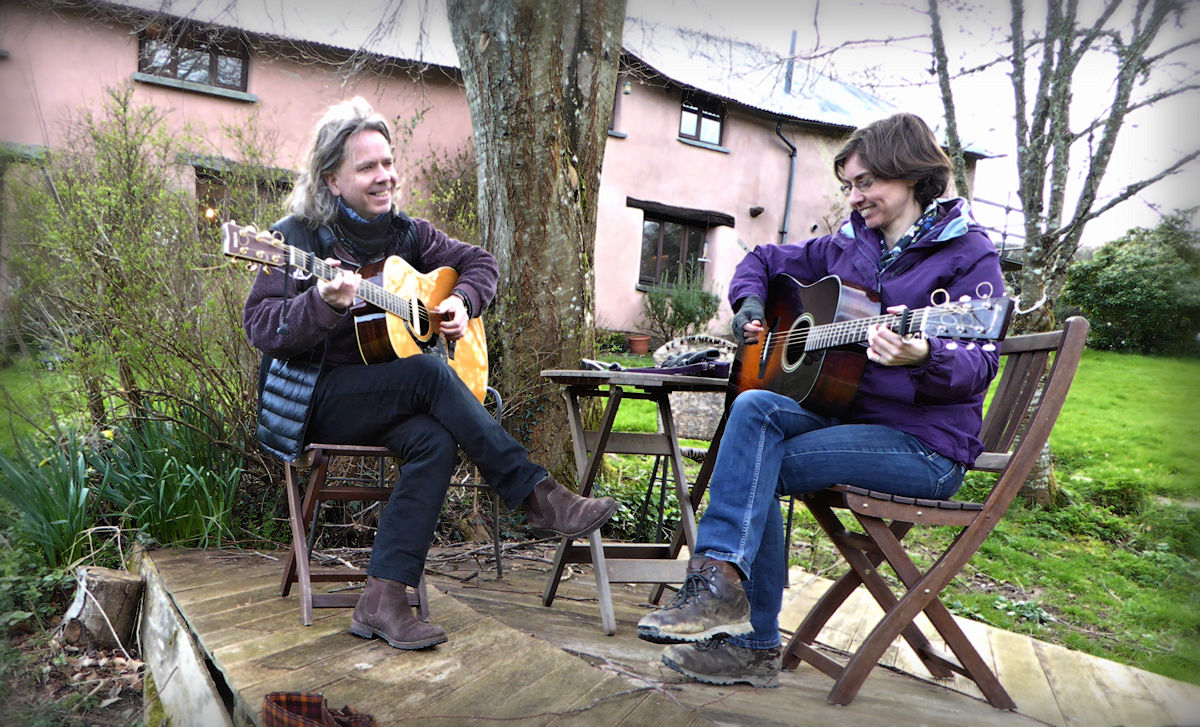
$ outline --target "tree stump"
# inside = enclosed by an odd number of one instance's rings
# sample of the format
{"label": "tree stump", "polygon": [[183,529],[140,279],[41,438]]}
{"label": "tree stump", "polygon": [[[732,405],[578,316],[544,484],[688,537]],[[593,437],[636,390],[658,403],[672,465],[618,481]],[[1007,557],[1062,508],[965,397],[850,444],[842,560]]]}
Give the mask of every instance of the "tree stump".
{"label": "tree stump", "polygon": [[140,604],[143,585],[142,577],[125,571],[96,567],[81,567],[76,570],[77,590],[74,600],[63,617],[63,639],[68,643],[89,648],[121,648],[130,643]]}

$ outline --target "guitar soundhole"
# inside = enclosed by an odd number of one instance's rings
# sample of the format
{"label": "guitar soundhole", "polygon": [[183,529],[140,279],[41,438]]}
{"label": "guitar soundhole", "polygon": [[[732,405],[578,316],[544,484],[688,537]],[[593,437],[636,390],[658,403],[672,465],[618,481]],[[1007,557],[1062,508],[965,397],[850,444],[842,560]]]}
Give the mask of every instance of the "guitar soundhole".
{"label": "guitar soundhole", "polygon": [[415,300],[415,309],[416,313],[413,325],[417,338],[424,340],[428,338],[431,328],[430,314],[424,303],[419,300]]}
{"label": "guitar soundhole", "polygon": [[791,372],[803,364],[806,352],[806,344],[811,321],[807,319],[806,315],[797,320],[787,334],[782,354],[782,367],[785,372]]}

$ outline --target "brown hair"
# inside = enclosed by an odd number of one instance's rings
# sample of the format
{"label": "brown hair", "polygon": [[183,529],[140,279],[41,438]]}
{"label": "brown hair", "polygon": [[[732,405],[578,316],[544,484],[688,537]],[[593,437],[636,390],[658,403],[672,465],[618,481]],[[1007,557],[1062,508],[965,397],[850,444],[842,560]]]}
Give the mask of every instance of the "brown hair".
{"label": "brown hair", "polygon": [[950,160],[938,144],[932,130],[920,117],[910,113],[900,113],[859,128],[851,135],[835,157],[833,167],[836,176],[841,180],[845,163],[851,155],[858,154],[864,166],[875,176],[882,179],[900,179],[914,181],[914,197],[922,208],[943,194],[947,187],[951,169]]}

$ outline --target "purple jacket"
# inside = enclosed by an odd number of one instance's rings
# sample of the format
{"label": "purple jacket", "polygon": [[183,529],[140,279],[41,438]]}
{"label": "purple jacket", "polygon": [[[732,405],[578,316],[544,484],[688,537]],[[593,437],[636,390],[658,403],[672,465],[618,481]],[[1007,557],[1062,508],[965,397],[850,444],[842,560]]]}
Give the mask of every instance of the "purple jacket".
{"label": "purple jacket", "polygon": [[[929,235],[908,247],[882,272],[877,268],[882,249],[880,232],[867,228],[856,211],[837,233],[798,243],[761,246],[750,252],[737,268],[729,288],[729,299],[735,311],[743,298],[753,295],[765,300],[768,281],[779,273],[787,273],[806,285],[829,275],[836,275],[846,284],[879,294],[882,309],[901,304],[913,309],[930,306],[930,293],[943,288],[952,300],[965,295],[973,298],[1003,296],[1004,290],[997,251],[985,232],[971,217],[968,203],[961,199],[939,201],[939,216]],[[930,338],[930,359],[918,367],[882,366],[868,361],[857,394],[842,421],[886,425],[915,436],[933,450],[960,463],[971,464],[983,449],[978,437],[981,426],[983,398],[998,368],[998,353],[960,344],[951,349],[943,339]]]}

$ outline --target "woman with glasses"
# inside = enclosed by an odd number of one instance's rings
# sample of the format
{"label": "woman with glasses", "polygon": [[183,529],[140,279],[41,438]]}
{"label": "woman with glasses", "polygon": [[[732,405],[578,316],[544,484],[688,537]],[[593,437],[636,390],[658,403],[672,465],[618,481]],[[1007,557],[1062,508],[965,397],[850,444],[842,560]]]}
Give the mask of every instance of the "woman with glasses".
{"label": "woman with glasses", "polygon": [[[787,569],[779,497],[806,494],[840,483],[912,497],[937,499],[951,497],[961,485],[965,467],[979,455],[983,397],[998,368],[998,353],[933,337],[903,336],[889,328],[871,326],[867,332],[866,361],[855,396],[836,417],[807,407],[786,396],[761,389],[744,390],[733,402],[710,483],[710,503],[701,519],[685,585],[670,603],[639,621],[639,637],[668,645],[661,659],[667,666],[696,680],[718,684],[777,685],[781,658],[778,619]],[[997,252],[962,198],[944,199],[951,165],[928,126],[918,116],[902,113],[857,129],[834,158],[833,169],[852,211],[837,233],[791,244],[758,246],[739,264],[730,286],[734,336],[745,344],[756,344],[764,333],[770,283],[781,272],[806,285],[836,274],[844,287],[860,289],[880,306],[873,314],[922,308],[945,299],[1001,296],[1004,290]]]}

